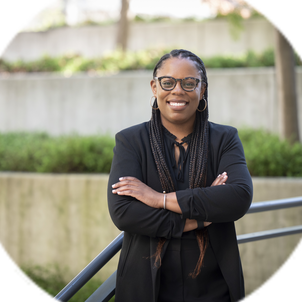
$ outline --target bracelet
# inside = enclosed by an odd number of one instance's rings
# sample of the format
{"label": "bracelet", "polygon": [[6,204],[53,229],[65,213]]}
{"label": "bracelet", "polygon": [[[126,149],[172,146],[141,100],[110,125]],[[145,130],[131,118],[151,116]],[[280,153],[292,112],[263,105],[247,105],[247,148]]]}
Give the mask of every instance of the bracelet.
{"label": "bracelet", "polygon": [[167,192],[163,191],[164,196],[163,209],[166,209],[166,193]]}

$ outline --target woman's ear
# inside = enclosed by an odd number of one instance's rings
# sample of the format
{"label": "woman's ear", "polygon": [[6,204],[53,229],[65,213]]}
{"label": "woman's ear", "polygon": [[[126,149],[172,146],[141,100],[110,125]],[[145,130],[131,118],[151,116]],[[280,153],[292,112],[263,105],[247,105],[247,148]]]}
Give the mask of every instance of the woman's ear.
{"label": "woman's ear", "polygon": [[154,97],[157,97],[157,91],[156,82],[153,78],[150,83],[151,89]]}

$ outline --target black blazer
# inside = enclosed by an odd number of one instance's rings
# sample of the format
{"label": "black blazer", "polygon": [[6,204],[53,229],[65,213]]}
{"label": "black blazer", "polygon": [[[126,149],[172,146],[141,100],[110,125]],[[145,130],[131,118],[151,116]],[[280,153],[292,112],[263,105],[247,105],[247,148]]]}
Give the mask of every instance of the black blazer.
{"label": "black blazer", "polygon": [[[117,134],[113,160],[108,185],[108,204],[111,217],[114,223],[119,229],[125,231],[123,245],[118,266],[115,302],[157,302],[159,287],[159,268],[154,265],[154,255],[159,237],[169,238],[181,238],[186,218],[213,222],[208,228],[210,242],[228,287],[232,301],[237,301],[244,297],[244,283],[234,224],[234,221],[240,218],[248,211],[252,198],[252,181],[246,165],[243,149],[236,128],[209,123],[209,154],[207,178],[207,187],[203,188],[188,189],[176,192],[183,214],[179,215],[168,210],[152,208],[129,196],[121,196],[113,194],[111,186],[118,181],[119,177],[126,176],[136,177],[158,192],[162,192],[162,189],[151,149],[149,137],[149,121],[126,129]],[[216,176],[226,171],[228,175],[227,185],[210,187]],[[162,258],[169,241],[167,240],[162,253]]]}

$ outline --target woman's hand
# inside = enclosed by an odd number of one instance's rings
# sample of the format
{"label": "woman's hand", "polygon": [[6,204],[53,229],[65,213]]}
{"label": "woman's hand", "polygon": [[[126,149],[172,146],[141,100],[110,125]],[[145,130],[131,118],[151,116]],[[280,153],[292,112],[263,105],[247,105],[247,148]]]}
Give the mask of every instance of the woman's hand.
{"label": "woman's hand", "polygon": [[221,173],[223,174],[219,174],[212,184],[211,186],[225,185],[226,180],[227,182],[228,176],[226,172]]}
{"label": "woman's hand", "polygon": [[[212,184],[211,186],[214,186],[225,185],[226,180],[227,182],[228,177],[226,172],[221,173],[223,174],[219,174]],[[204,222],[204,227],[205,227],[209,226],[212,222]]]}
{"label": "woman's hand", "polygon": [[183,232],[186,232],[191,231],[197,229],[198,225],[197,221],[194,219],[186,219],[185,226]]}
{"label": "woman's hand", "polygon": [[119,182],[112,185],[113,190],[112,191],[113,194],[124,195],[133,197],[151,207],[156,208],[163,208],[164,195],[154,190],[136,178],[128,176],[129,177],[123,177],[119,178]]}

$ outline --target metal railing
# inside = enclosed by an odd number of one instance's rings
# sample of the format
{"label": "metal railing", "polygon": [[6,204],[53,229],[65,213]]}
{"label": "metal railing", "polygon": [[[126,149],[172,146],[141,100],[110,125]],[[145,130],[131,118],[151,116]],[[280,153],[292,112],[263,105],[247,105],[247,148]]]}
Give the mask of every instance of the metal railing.
{"label": "metal railing", "polygon": [[[73,279],[54,297],[59,301],[66,302],[90,280],[116,253],[121,249],[124,235],[123,231],[94,259]],[[290,227],[270,230],[246,234],[236,236],[238,244],[277,237],[302,233],[302,225]],[[302,196],[300,197],[253,203],[247,213],[248,214],[281,209],[302,206]],[[107,302],[115,295],[116,270],[85,302]]]}
{"label": "metal railing", "polygon": [[[84,269],[65,286],[54,298],[63,302],[67,301],[78,291],[106,264],[117,252],[121,249],[124,235],[123,232],[115,238],[106,248],[87,265]],[[109,300],[114,294],[114,291],[113,294],[108,300],[103,300],[104,302]],[[101,285],[104,287],[106,282]],[[110,277],[107,281],[111,278]]]}

